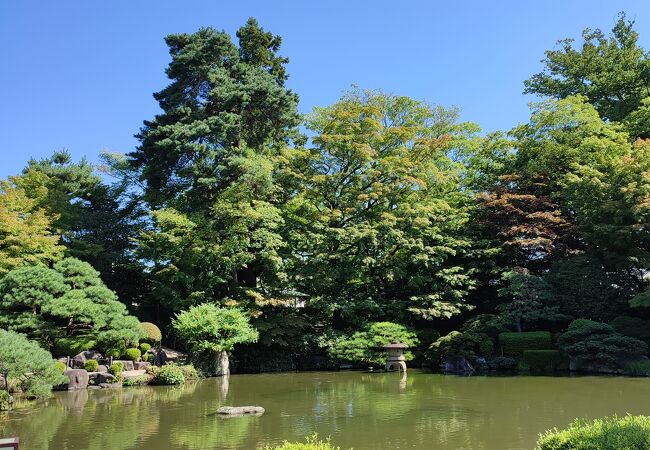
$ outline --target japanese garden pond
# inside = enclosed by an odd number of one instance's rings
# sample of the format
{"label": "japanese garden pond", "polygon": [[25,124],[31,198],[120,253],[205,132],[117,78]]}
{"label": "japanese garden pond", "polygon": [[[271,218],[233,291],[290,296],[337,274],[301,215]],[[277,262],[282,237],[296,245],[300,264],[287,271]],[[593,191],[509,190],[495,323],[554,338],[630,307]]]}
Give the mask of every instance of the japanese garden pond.
{"label": "japanese garden pond", "polygon": [[[564,427],[576,417],[594,418],[614,414],[650,414],[650,380],[641,378],[609,377],[548,377],[544,376],[462,377],[411,370],[406,381],[402,382],[398,373],[322,372],[234,375],[226,379],[212,378],[178,387],[137,387],[96,391],[58,392],[49,400],[37,403],[19,401],[14,410],[0,422],[0,435],[21,437],[22,448],[31,450],[180,449],[260,449],[286,440],[297,441],[314,432],[322,437],[331,436],[333,442],[343,448],[353,447],[357,450],[390,449],[466,449],[477,450],[532,449],[539,433],[554,426]],[[262,405],[267,413],[260,417],[219,418],[213,414],[223,405]]]}

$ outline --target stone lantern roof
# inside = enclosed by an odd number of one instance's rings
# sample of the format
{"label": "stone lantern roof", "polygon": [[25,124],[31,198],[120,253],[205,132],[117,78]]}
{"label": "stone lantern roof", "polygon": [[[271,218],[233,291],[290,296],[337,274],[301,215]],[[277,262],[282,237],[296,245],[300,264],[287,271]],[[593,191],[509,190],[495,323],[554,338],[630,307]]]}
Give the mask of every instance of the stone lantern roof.
{"label": "stone lantern roof", "polygon": [[394,341],[392,343],[384,345],[383,348],[388,350],[389,349],[404,349],[408,348],[408,346],[400,342]]}

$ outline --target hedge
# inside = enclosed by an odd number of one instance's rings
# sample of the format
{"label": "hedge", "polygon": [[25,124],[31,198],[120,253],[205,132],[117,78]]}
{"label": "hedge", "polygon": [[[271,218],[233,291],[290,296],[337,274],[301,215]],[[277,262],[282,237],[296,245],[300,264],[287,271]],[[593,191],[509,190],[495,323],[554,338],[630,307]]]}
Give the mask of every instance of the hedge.
{"label": "hedge", "polygon": [[579,449],[601,450],[644,449],[650,448],[650,416],[626,416],[621,418],[614,416],[592,421],[576,420],[566,429],[562,430],[552,429],[541,435],[537,443],[536,450],[556,450]]}
{"label": "hedge", "polygon": [[521,355],[526,350],[540,350],[553,349],[551,333],[547,331],[538,331],[536,332],[505,332],[499,334],[499,342],[503,350],[503,355],[517,356]]}
{"label": "hedge", "polygon": [[523,353],[523,361],[532,371],[540,371],[557,370],[566,360],[560,352],[559,350],[525,350]]}

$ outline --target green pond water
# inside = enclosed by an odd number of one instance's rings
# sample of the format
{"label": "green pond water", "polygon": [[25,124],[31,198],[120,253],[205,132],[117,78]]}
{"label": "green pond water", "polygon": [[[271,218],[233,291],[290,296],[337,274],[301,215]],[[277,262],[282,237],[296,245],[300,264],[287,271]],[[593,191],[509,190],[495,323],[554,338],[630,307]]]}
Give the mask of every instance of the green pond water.
{"label": "green pond water", "polygon": [[[464,377],[440,375],[410,370],[406,382],[396,373],[327,372],[245,375],[233,375],[226,379],[213,378],[178,387],[138,387],[98,391],[60,392],[43,403],[19,402],[16,409],[0,420],[0,436],[19,436],[24,450],[57,449],[191,449],[259,449],[288,440],[293,441],[315,432],[344,448],[353,447],[357,450],[388,449],[499,449],[533,449],[538,433],[554,426],[563,427],[576,417],[594,418],[615,413],[650,414],[650,380],[639,378],[605,377]],[[223,405],[260,405],[266,408],[265,416],[222,419],[213,413]]]}

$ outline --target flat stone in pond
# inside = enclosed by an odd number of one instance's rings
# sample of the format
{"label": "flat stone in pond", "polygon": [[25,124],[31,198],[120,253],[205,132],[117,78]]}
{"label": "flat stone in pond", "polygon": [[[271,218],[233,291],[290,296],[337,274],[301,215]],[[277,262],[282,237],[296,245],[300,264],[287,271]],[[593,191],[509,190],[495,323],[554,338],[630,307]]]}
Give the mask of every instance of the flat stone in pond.
{"label": "flat stone in pond", "polygon": [[242,406],[238,407],[226,406],[218,409],[217,414],[221,416],[240,416],[249,415],[260,416],[264,414],[265,410],[262,406]]}

